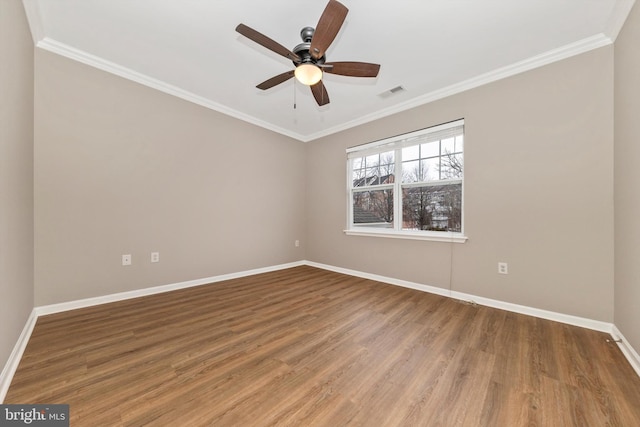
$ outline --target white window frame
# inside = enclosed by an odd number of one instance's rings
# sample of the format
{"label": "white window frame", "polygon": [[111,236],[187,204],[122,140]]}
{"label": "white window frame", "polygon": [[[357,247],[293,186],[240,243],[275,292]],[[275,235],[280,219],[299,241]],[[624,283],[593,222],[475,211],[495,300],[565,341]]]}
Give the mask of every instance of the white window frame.
{"label": "white window frame", "polygon": [[[395,176],[402,177],[402,159],[401,154],[403,148],[428,142],[443,140],[448,133],[464,132],[464,118],[447,123],[373,142],[353,147],[347,148],[347,228],[343,231],[348,235],[381,237],[463,243],[467,240],[464,231],[464,171],[461,179],[431,181],[431,182],[403,183],[401,178],[395,179],[393,184],[386,184],[367,187],[371,190],[381,190],[393,188],[394,194],[394,223],[392,228],[381,228],[361,226],[354,227],[353,196],[354,191],[353,182],[353,159],[390,151],[394,151]],[[461,213],[461,232],[402,230],[402,189],[413,186],[422,187],[426,185],[444,185],[454,183],[460,183],[462,188]]]}

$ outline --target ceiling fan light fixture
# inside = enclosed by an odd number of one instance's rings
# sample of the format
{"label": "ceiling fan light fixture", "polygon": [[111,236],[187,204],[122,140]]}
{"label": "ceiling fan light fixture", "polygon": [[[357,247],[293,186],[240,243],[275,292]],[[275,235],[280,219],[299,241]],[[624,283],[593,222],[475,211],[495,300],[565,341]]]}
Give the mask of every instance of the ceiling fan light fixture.
{"label": "ceiling fan light fixture", "polygon": [[308,86],[312,86],[318,83],[322,78],[322,70],[317,66],[313,64],[309,63],[304,63],[297,66],[294,73],[297,80],[301,83]]}
{"label": "ceiling fan light fixture", "polygon": [[296,69],[281,73],[257,85],[257,89],[266,90],[294,78],[304,85],[309,86],[318,106],[322,107],[330,102],[326,87],[322,81],[324,73],[353,77],[377,77],[380,68],[379,64],[350,61],[332,62],[327,64],[325,52],[334,40],[342,27],[349,9],[337,0],[329,0],[321,16],[315,29],[311,27],[304,27],[300,34],[302,42],[290,50],[261,33],[241,23],[236,28],[236,32],[292,62]]}

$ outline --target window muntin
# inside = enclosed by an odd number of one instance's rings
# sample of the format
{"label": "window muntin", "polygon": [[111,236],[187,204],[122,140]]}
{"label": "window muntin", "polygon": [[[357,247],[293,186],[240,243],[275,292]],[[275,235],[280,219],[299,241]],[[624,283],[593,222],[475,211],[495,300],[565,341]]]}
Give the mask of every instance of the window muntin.
{"label": "window muntin", "polygon": [[384,184],[387,181],[389,176],[394,176],[395,166],[394,151],[388,151],[353,159],[352,168],[352,172],[353,187],[361,187]]}
{"label": "window muntin", "polygon": [[463,224],[464,122],[461,120],[454,122],[347,150],[349,170],[349,230],[394,231],[401,233],[441,234],[446,233],[463,234]]}

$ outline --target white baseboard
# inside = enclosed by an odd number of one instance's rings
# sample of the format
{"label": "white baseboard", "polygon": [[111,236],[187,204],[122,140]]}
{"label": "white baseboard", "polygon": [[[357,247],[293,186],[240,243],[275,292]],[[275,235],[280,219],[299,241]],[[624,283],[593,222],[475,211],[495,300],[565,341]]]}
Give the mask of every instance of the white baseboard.
{"label": "white baseboard", "polygon": [[613,330],[611,334],[614,339],[617,343],[622,352],[625,356],[639,377],[640,375],[640,356],[635,350],[624,336],[614,324],[613,326]]}
{"label": "white baseboard", "polygon": [[0,404],[3,403],[15,373],[28,343],[37,320],[37,315],[34,308],[31,313],[8,359],[0,375]]}
{"label": "white baseboard", "polygon": [[640,356],[614,324],[555,312],[520,305],[486,298],[442,288],[425,285],[368,273],[308,261],[304,264],[311,266],[335,272],[368,279],[435,294],[460,300],[473,302],[482,305],[553,321],[607,333],[616,341],[623,354],[640,377]]}
{"label": "white baseboard", "polygon": [[36,307],[35,310],[38,316],[51,314],[113,302],[121,301],[156,294],[203,285],[259,274],[271,272],[304,265],[304,261],[290,263],[262,268],[254,269],[236,273],[227,274],[205,278],[159,286],[124,292],[79,300],[56,304]]}
{"label": "white baseboard", "polygon": [[456,299],[474,302],[481,305],[504,310],[535,317],[589,329],[611,334],[613,325],[609,323],[581,317],[540,309],[486,298],[464,293],[453,291],[451,296]]}
{"label": "white baseboard", "polygon": [[640,377],[640,357],[627,340],[613,324],[594,320],[515,304],[422,284],[309,261],[299,261],[291,263],[256,269],[148,288],[44,306],[35,307],[27,321],[23,330],[0,376],[0,403],[3,402],[11,382],[28,342],[38,317],[45,315],[156,294],[208,284],[305,265],[335,272],[377,281],[461,300],[474,302],[481,305],[559,322],[607,333],[617,340],[621,350]]}
{"label": "white baseboard", "polygon": [[394,285],[430,293],[448,297],[452,296],[450,291],[447,289],[426,285],[418,284],[414,282],[407,281],[374,274],[323,264],[309,261],[305,261],[305,265],[352,276],[368,279]]}
{"label": "white baseboard", "polygon": [[581,327],[611,334],[613,325],[610,323],[564,314],[520,305],[486,298],[442,288],[405,281],[378,275],[311,262],[305,264],[316,267],[336,272],[369,279],[381,282],[413,289],[448,297],[460,300],[473,302],[481,305],[550,320]]}

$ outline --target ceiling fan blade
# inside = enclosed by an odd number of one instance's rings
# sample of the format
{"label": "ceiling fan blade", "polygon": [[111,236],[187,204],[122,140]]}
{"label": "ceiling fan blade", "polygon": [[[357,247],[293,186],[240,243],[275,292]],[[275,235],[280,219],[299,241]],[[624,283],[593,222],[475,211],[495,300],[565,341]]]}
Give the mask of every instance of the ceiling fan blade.
{"label": "ceiling fan blade", "polygon": [[330,101],[329,98],[328,93],[321,79],[319,82],[314,85],[310,86],[311,90],[316,101],[319,106],[327,105]]}
{"label": "ceiling fan blade", "polygon": [[330,0],[320,18],[311,41],[310,49],[310,53],[314,59],[319,59],[324,56],[326,50],[333,41],[342,26],[349,9],[342,4],[335,0]]}
{"label": "ceiling fan blade", "polygon": [[291,70],[284,73],[275,76],[263,82],[256,86],[259,89],[264,90],[269,89],[290,79],[294,76],[294,70]]}
{"label": "ceiling fan blade", "polygon": [[322,68],[325,72],[339,75],[357,77],[377,77],[381,65],[370,63],[344,61],[346,62],[332,62],[323,64]]}
{"label": "ceiling fan blade", "polygon": [[259,32],[243,24],[239,24],[236,28],[237,32],[268,49],[295,62],[300,62],[301,58],[295,53]]}

